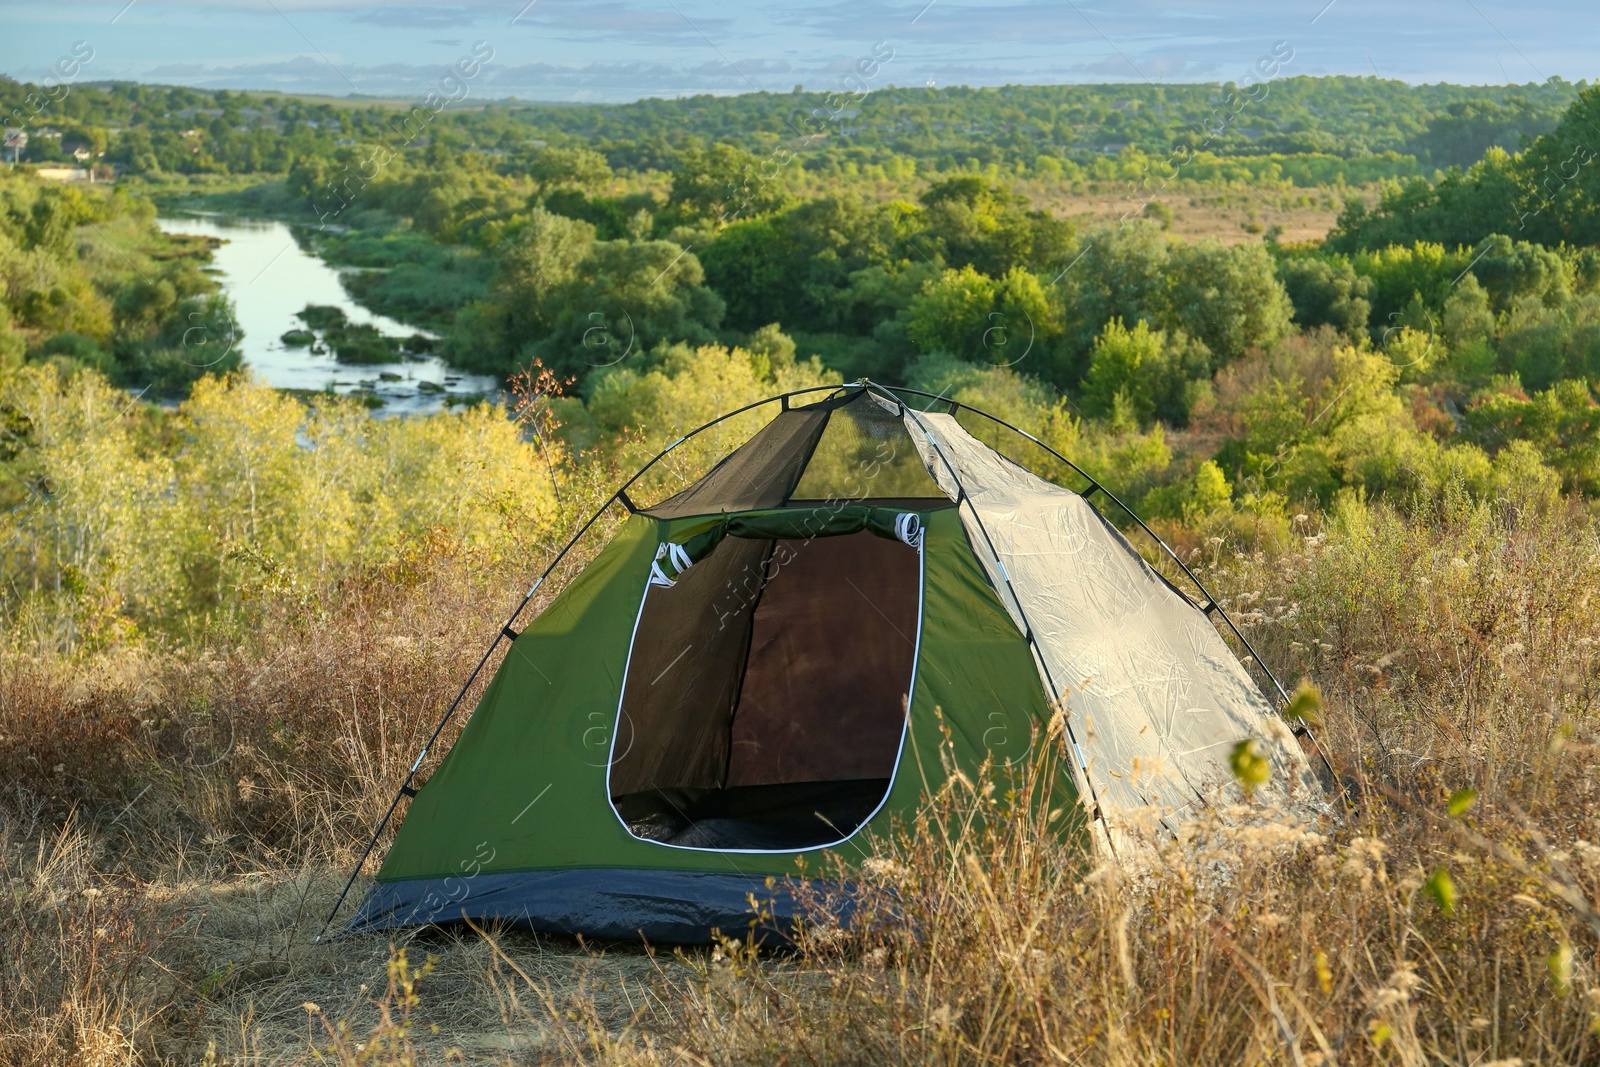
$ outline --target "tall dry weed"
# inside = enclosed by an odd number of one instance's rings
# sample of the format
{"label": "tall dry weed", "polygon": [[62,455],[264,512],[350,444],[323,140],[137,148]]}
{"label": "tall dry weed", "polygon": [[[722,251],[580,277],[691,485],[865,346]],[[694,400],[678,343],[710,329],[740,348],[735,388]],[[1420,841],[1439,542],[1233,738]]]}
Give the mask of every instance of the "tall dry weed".
{"label": "tall dry weed", "polygon": [[[1594,777],[1595,645],[1600,636],[1600,561],[1592,518],[1579,509],[1461,503],[1417,514],[1353,502],[1295,524],[1294,542],[1253,552],[1203,545],[1196,561],[1268,661],[1322,686],[1321,735],[1352,807],[1312,824],[1257,806],[1212,815],[1179,841],[1147,835],[1140,864],[1093,863],[1061,836],[1039,790],[957,780],[875,854],[851,858],[863,884],[853,923],[819,921],[782,953],[734,939],[706,952],[582,946],[511,931],[409,931],[392,947],[433,968],[407,992],[409,1049],[383,1051],[391,944],[368,936],[316,947],[310,940],[350,860],[471,660],[521,593],[528,567],[486,561],[442,538],[336,579],[313,598],[267,598],[248,637],[195,650],[149,645],[66,660],[8,655],[0,673],[4,901],[0,902],[0,1064],[294,1063],[353,1056],[504,1062],[687,1063],[1396,1063],[1577,1062],[1597,1058],[1600,820]],[[539,595],[548,596],[584,562],[581,552]]]}

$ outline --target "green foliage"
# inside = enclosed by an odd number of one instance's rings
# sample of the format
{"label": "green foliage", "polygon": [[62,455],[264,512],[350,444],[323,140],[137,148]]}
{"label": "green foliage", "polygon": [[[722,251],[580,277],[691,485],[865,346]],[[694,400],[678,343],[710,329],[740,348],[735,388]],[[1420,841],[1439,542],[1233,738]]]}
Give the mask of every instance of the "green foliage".
{"label": "green foliage", "polygon": [[1096,414],[1110,415],[1120,403],[1127,404],[1141,421],[1147,421],[1155,414],[1157,390],[1169,379],[1165,358],[1166,334],[1159,330],[1152,331],[1147,323],[1141,320],[1130,331],[1119,318],[1110,321],[1094,343],[1084,384],[1083,397],[1090,410]]}
{"label": "green foliage", "polygon": [[907,334],[922,352],[945,352],[971,358],[982,349],[982,342],[994,308],[999,285],[993,280],[968,265],[958,270],[947,270],[936,279],[930,279],[907,309]]}
{"label": "green foliage", "polygon": [[1558,995],[1564,996],[1571,992],[1573,976],[1573,952],[1569,944],[1561,943],[1548,957],[1546,963],[1552,987]]}
{"label": "green foliage", "polygon": [[1590,87],[1579,93],[1552,129],[1532,141],[1522,153],[1512,157],[1501,147],[1492,147],[1463,171],[1451,169],[1436,184],[1420,178],[1388,186],[1374,210],[1352,201],[1329,243],[1343,252],[1423,240],[1452,245],[1477,246],[1488,234],[1507,234],[1553,246],[1563,242],[1591,245],[1600,240],[1600,156],[1594,143],[1600,119],[1600,88]]}
{"label": "green foliage", "polygon": [[1541,110],[1527,98],[1519,95],[1507,98],[1504,103],[1491,100],[1463,101],[1447,105],[1443,113],[1429,119],[1425,132],[1414,137],[1409,146],[1432,166],[1466,168],[1482,157],[1489,148],[1499,148],[1509,153],[1517,150],[1523,141],[1548,132],[1555,125],[1556,116],[1548,110]]}
{"label": "green foliage", "polygon": [[1591,87],[1581,92],[1552,131],[1534,141],[1518,159],[1523,196],[1509,208],[1515,212],[1515,223],[1500,230],[1551,246],[1562,242],[1589,247],[1600,243],[1600,131],[1600,87]]}
{"label": "green foliage", "polygon": [[372,269],[348,272],[341,281],[353,296],[371,310],[433,330],[446,331],[461,307],[486,298],[495,265],[494,258],[471,246],[444,245],[387,214],[374,211],[362,216],[360,227],[344,232],[328,231],[317,235],[316,252],[334,264]]}
{"label": "green foliage", "polygon": [[[181,172],[274,166],[284,181],[239,196],[260,209],[323,215],[315,245],[331,260],[361,268],[348,283],[364,304],[443,333],[442,352],[458,366],[505,375],[538,361],[580,397],[561,400],[572,440],[590,444],[667,418],[648,390],[687,390],[688,353],[720,350],[722,363],[694,364],[708,381],[774,382],[814,373],[937,384],[1003,405],[1129,499],[1170,521],[1237,536],[1286,529],[1291,503],[1331,502],[1346,490],[1416,499],[1507,494],[1533,502],[1596,489],[1593,384],[1600,380],[1600,251],[1568,243],[1592,215],[1591,164],[1577,159],[1596,93],[1558,82],[1514,89],[1403,86],[1367,80],[1282,78],[1252,108],[1252,121],[1195,142],[1182,115],[1204,121],[1215,101],[1198,86],[1047,87],[869,93],[850,125],[797,150],[788,121],[809,93],[590,108],[509,107],[439,114],[422,137],[398,144],[385,107],[173,90],[75,88],[76,129],[110,129],[108,152]],[[198,266],[204,249],[153,233],[148,204],[123,192],[47,187],[17,174],[0,182],[0,365],[26,359],[180,397],[199,374],[234,366],[232,314]],[[1323,246],[1172,240],[1160,205],[1082,234],[1029,200],[1126,180],[1149,201],[1149,178],[1177,140],[1193,146],[1177,180],[1272,183],[1392,178],[1370,210],[1354,199]],[[394,344],[349,323],[318,326],[343,359],[394,359]],[[1406,152],[1466,167],[1429,178]],[[800,197],[831,181],[838,195]],[[269,126],[283,143],[262,156]]]}
{"label": "green foliage", "polygon": [[773,212],[783,205],[785,198],[781,188],[756,156],[731,144],[717,143],[706,149],[691,149],[680,154],[673,176],[666,210],[674,221],[708,222],[720,227],[740,219],[756,217]]}
{"label": "green foliage", "polygon": [[746,341],[744,347],[751,355],[754,369],[760,378],[776,381],[780,377],[785,377],[795,370],[797,343],[782,331],[777,323],[771,323],[753,332]]}
{"label": "green foliage", "polygon": [[563,187],[592,188],[602,184],[612,177],[612,172],[603,155],[588,148],[547,147],[536,153],[526,172],[539,190],[545,192]]}
{"label": "green foliage", "polygon": [[1477,791],[1469,788],[1455,790],[1451,795],[1446,810],[1451,818],[1460,818],[1475,804],[1478,797]]}
{"label": "green foliage", "polygon": [[990,276],[1002,276],[1017,268],[1046,269],[1065,265],[1072,234],[1071,225],[1044,212],[1027,210],[1028,199],[980,176],[964,175],[935,183],[920,196],[926,212],[918,219],[920,234],[911,240],[925,255],[937,255],[952,267],[971,267]]}
{"label": "green foliage", "polygon": [[1499,449],[1517,441],[1529,442],[1561,477],[1565,488],[1591,494],[1600,491],[1600,410],[1589,384],[1579,380],[1565,380],[1542,392],[1528,396],[1512,383],[1479,395],[1463,416],[1469,432],[1487,449]]}
{"label": "green foliage", "polygon": [[1054,380],[1065,385],[1082,376],[1088,351],[1104,324],[1116,318],[1129,323],[1146,317],[1160,322],[1167,308],[1169,242],[1157,227],[1144,221],[1121,227],[1099,229],[1088,234],[1061,282],[1060,298],[1064,306],[1067,326],[1066,363],[1058,369]]}
{"label": "green foliage", "polygon": [[[1216,368],[1241,357],[1246,351],[1271,344],[1291,329],[1292,307],[1270,257],[1262,246],[1224,246],[1212,240],[1189,245],[1171,243],[1155,226],[1143,221],[1091,233],[1060,285],[1066,325],[1065,349],[1052,377],[1064,386],[1085,375],[1094,340],[1108,321],[1146,321],[1176,337],[1180,333],[1193,346],[1181,361],[1184,379],[1207,379]],[[1173,395],[1183,395],[1181,382],[1168,391]],[[1169,403],[1165,414],[1176,416],[1177,407]]]}
{"label": "green foliage", "polygon": [[1459,892],[1447,870],[1442,866],[1436,868],[1422,886],[1423,892],[1429,896],[1444,915],[1449,916],[1454,914],[1459,896]]}
{"label": "green foliage", "polygon": [[1316,726],[1320,724],[1324,702],[1321,690],[1307,678],[1300,683],[1282,713],[1283,718],[1292,725]]}
{"label": "green foliage", "polygon": [[[700,343],[712,341],[724,311],[720,298],[703,284],[703,272],[693,254],[669,241],[632,242],[595,242],[572,278],[552,286],[543,304],[550,331],[523,350],[559,374],[578,373],[621,357],[613,350],[632,341],[637,353],[664,341]],[[604,325],[606,344],[597,345],[595,327]]]}
{"label": "green foliage", "polygon": [[942,352],[969,360],[1030,369],[1026,362],[1042,363],[1061,332],[1042,282],[1021,267],[1014,267],[1002,278],[990,278],[967,266],[929,279],[903,314],[907,337],[921,352]]}
{"label": "green foliage", "polygon": [[[869,335],[886,319],[902,311],[929,275],[947,270],[959,277],[997,280],[1009,293],[1002,301],[1014,323],[1042,308],[1043,294],[1025,293],[1027,269],[1063,260],[1071,229],[1042,212],[1028,210],[1027,199],[981,177],[965,176],[941,182],[924,193],[922,207],[901,203],[873,206],[855,197],[822,197],[763,218],[738,220],[720,230],[703,255],[709,283],[728,300],[730,325],[748,328],[775,316],[781,323]],[[918,347],[950,343],[954,333],[920,328]],[[986,324],[954,349],[979,353]],[[1050,318],[1041,312],[1036,322],[1042,327]]]}
{"label": "green foliage", "polygon": [[1268,782],[1271,776],[1271,763],[1263,753],[1259,740],[1251,737],[1236,743],[1230,751],[1229,765],[1236,782],[1247,796]]}
{"label": "green foliage", "polygon": [[0,565],[8,579],[0,606],[12,621],[13,638],[59,650],[135,639],[139,631],[192,635],[195,629],[229,628],[249,617],[259,600],[288,600],[304,612],[318,611],[316,602],[298,600],[320,582],[362,566],[390,559],[430,529],[486,559],[522,550],[554,513],[550,470],[503,412],[487,406],[412,420],[373,420],[355,403],[325,397],[311,407],[244,377],[203,377],[172,414],[136,404],[98,373],[33,364],[0,372],[0,411],[25,432],[9,434],[7,505],[0,528]]}
{"label": "green foliage", "polygon": [[[803,277],[790,274],[786,269],[794,265],[783,247],[778,220],[762,218],[739,220],[723,228],[701,257],[708,281],[725,299],[729,325],[743,328],[770,315],[795,324],[806,322],[804,302]],[[834,281],[842,287],[845,278],[841,275]]]}
{"label": "green foliage", "polygon": [[237,328],[231,305],[215,294],[216,283],[197,268],[210,254],[203,244],[161,235],[153,225],[151,205],[127,194],[43,184],[20,172],[0,177],[0,341],[0,358],[22,355],[69,370],[91,367],[121,384],[160,396],[179,396],[201,375],[238,367]]}
{"label": "green foliage", "polygon": [[1191,529],[1208,531],[1226,528],[1235,514],[1232,488],[1224,471],[1214,460],[1204,460],[1190,475],[1156,487],[1145,494],[1139,506],[1147,517],[1176,520]]}
{"label": "green foliage", "polygon": [[383,335],[370,323],[351,323],[340,307],[307,305],[297,316],[319,334],[341,362],[352,364],[369,364],[397,362],[401,357],[399,340]]}
{"label": "green foliage", "polygon": [[1268,346],[1290,332],[1292,306],[1276,274],[1272,258],[1261,245],[1224,246],[1210,239],[1174,247],[1171,254],[1171,287],[1165,324],[1182,329],[1209,349],[1221,366],[1235,360],[1252,348]]}
{"label": "green foliage", "polygon": [[1365,335],[1372,306],[1366,297],[1371,287],[1371,278],[1357,274],[1346,257],[1289,256],[1279,260],[1277,273],[1293,306],[1294,321],[1301,327],[1309,329],[1324,325],[1332,326],[1354,341]]}
{"label": "green foliage", "polygon": [[1141,214],[1146,218],[1152,220],[1164,230],[1170,230],[1174,216],[1172,210],[1165,204],[1156,200],[1151,200],[1144,208]]}
{"label": "green foliage", "polygon": [[1386,183],[1376,206],[1369,210],[1361,200],[1349,200],[1327,242],[1331,249],[1345,253],[1420,242],[1472,246],[1489,234],[1518,232],[1513,207],[1522,197],[1521,179],[1515,161],[1502,150],[1491,148],[1483,158],[1463,172],[1451,170],[1435,185],[1420,177]]}

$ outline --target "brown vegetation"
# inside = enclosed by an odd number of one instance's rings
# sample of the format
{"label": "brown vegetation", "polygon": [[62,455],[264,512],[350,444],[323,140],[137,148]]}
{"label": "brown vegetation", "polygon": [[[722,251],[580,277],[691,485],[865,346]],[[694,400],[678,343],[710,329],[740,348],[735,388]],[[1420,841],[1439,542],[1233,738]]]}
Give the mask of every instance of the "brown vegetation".
{"label": "brown vegetation", "polygon": [[311,942],[347,864],[483,637],[497,626],[527,560],[487,567],[443,540],[399,563],[353,572],[320,593],[329,611],[305,614],[297,597],[267,604],[253,632],[229,647],[6,656],[0,688],[0,757],[5,766],[0,934],[0,1063],[441,1062],[456,1056],[505,1062],[688,1063],[852,1062],[1383,1063],[1576,1062],[1595,1055],[1600,991],[1593,978],[1600,868],[1592,742],[1600,561],[1591,517],[1556,500],[1525,510],[1449,497],[1409,514],[1346,500],[1325,518],[1297,521],[1295,537],[1252,553],[1207,543],[1194,551],[1271,661],[1315,678],[1327,696],[1323,737],[1340,766],[1355,807],[1315,825],[1291,825],[1260,809],[1199,827],[1187,842],[1151,840],[1137,861],[1088,867],[1041,829],[1041,816],[1001,786],[956,787],[865,866],[882,906],[877,921],[847,932],[821,923],[794,953],[775,955],[739,944],[677,954],[471,929]]}

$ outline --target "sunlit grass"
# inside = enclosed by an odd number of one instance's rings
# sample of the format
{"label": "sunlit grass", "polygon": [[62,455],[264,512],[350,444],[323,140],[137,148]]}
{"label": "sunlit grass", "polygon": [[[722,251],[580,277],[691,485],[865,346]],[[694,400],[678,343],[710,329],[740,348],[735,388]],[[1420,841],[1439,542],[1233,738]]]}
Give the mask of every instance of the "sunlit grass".
{"label": "sunlit grass", "polygon": [[493,1062],[694,1063],[848,1062],[1377,1063],[1577,1062],[1596,1054],[1597,800],[1591,753],[1600,566],[1591,518],[1561,503],[1533,510],[1467,501],[1416,515],[1349,502],[1287,548],[1215,553],[1205,572],[1241,610],[1263,654],[1322,686],[1321,731],[1352,806],[1306,823],[1254,805],[1201,819],[1181,842],[1151,834],[1119,864],[1067,847],[1020,783],[954,783],[862,866],[866,887],[855,926],[819,921],[786,953],[749,946],[737,930],[716,950],[591,950],[511,931],[403,932],[403,964],[382,937],[310,943],[354,850],[509,593],[447,540],[403,565],[344,576],[312,616],[287,599],[267,604],[249,641],[205,652],[105,650],[76,660],[10,654],[4,670],[0,749],[10,773],[4,808],[0,1063],[237,1062],[444,1062],[451,1046]]}

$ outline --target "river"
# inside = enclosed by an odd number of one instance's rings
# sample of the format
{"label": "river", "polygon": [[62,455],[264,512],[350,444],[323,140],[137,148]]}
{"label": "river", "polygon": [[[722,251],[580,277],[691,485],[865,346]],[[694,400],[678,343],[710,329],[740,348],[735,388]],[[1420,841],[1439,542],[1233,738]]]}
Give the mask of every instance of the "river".
{"label": "river", "polygon": [[272,220],[175,213],[156,220],[164,232],[221,238],[225,242],[215,250],[212,266],[234,306],[242,334],[235,342],[245,366],[277,388],[318,391],[331,387],[337,393],[360,393],[383,401],[372,413],[380,416],[419,414],[439,409],[449,397],[492,395],[499,389],[495,378],[463,373],[431,355],[388,364],[340,364],[331,353],[315,354],[309,348],[286,346],[280,339],[286,331],[305,328],[295,316],[308,305],[338,306],[352,323],[369,323],[386,336],[405,338],[428,332],[371,312],[357,304],[343,288],[340,271],[300,247],[287,224]]}

